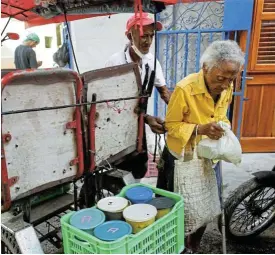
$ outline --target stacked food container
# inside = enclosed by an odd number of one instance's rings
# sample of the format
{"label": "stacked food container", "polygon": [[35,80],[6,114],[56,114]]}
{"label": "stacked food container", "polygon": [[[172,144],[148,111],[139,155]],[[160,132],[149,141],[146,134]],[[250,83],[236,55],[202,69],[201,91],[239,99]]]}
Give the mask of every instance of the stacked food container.
{"label": "stacked food container", "polygon": [[126,186],[119,195],[115,197],[109,197],[101,199],[94,208],[90,208],[71,213],[62,217],[61,221],[64,249],[65,253],[116,254],[122,253],[127,254],[134,254],[141,253],[145,254],[160,253],[166,254],[179,253],[184,249],[184,220],[183,201],[180,195],[155,188],[149,185],[137,184]]}

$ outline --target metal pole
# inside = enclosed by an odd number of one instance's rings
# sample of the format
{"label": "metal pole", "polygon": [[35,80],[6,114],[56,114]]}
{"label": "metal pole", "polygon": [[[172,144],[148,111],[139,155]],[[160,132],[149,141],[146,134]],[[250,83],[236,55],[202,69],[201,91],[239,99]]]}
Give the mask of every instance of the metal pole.
{"label": "metal pole", "polygon": [[11,19],[11,15],[8,20],[1,33],[1,37],[3,35]]}
{"label": "metal pole", "polygon": [[223,254],[227,254],[226,243],[226,239],[225,222],[225,215],[224,200],[223,183],[222,165],[222,164],[221,160],[218,164],[219,164],[220,177],[221,191],[220,197],[221,201],[221,209],[222,215],[221,213],[222,221],[222,252]]}
{"label": "metal pole", "polygon": [[92,102],[80,103],[72,104],[68,105],[64,105],[51,107],[45,107],[28,109],[11,111],[3,112],[1,114],[2,116],[5,115],[15,114],[31,112],[42,111],[52,110],[68,108],[80,106],[97,104],[100,103],[104,103],[122,101],[126,101],[135,99],[148,98],[151,96],[147,95],[142,95],[140,96],[134,97],[130,97],[114,99],[101,100]]}
{"label": "metal pole", "polygon": [[74,199],[74,210],[77,211],[78,210],[77,206],[78,208],[77,201],[78,200],[77,197],[78,199],[77,190],[78,188],[76,184],[76,181],[74,181],[73,184]]}

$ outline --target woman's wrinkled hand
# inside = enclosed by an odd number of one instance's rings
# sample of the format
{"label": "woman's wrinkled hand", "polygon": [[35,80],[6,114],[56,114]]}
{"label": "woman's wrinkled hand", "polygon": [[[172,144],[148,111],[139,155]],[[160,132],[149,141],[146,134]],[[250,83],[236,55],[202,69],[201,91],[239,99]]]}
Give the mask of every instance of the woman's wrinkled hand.
{"label": "woman's wrinkled hand", "polygon": [[153,133],[162,134],[166,133],[165,132],[164,127],[164,121],[158,117],[154,117],[154,116],[147,115],[146,118],[147,123],[150,127]]}
{"label": "woman's wrinkled hand", "polygon": [[204,125],[198,125],[198,131],[197,129],[198,135],[205,135],[209,137],[210,139],[214,140],[218,140],[223,136],[224,132],[224,131],[216,122],[212,122]]}

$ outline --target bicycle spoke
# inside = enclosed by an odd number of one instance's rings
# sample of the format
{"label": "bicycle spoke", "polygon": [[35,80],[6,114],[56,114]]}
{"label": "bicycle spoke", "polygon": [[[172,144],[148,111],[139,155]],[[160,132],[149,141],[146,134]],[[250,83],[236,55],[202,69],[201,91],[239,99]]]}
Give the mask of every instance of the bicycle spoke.
{"label": "bicycle spoke", "polygon": [[[240,211],[236,213],[235,212],[232,214],[232,218],[234,215],[235,217],[238,216],[243,213],[244,210],[245,212],[245,209],[240,210],[242,209],[238,209]],[[234,209],[236,210],[238,208]]]}
{"label": "bicycle spoke", "polygon": [[[250,219],[251,215],[249,216],[248,216],[244,219],[242,224],[240,228],[239,229],[240,231],[245,224],[246,222],[246,220]],[[247,215],[248,215],[248,214],[247,213]],[[252,215],[252,217],[253,217],[253,216]]]}

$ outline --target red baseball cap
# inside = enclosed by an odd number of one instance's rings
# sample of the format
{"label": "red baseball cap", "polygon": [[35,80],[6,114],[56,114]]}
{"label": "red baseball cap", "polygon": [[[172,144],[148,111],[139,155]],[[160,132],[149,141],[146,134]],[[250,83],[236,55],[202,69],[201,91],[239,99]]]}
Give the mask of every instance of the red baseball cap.
{"label": "red baseball cap", "polygon": [[[150,25],[155,23],[155,21],[147,15],[149,14],[147,13],[142,13],[141,17],[139,12],[138,14],[137,12],[136,16],[135,14],[131,17],[128,20],[126,26],[126,30],[125,34],[127,35],[132,27],[135,25],[139,25],[140,26],[142,24],[142,26]],[[161,22],[157,21],[156,23],[156,27],[157,31],[158,31],[162,30],[163,26]],[[142,22],[141,21],[142,19]]]}

